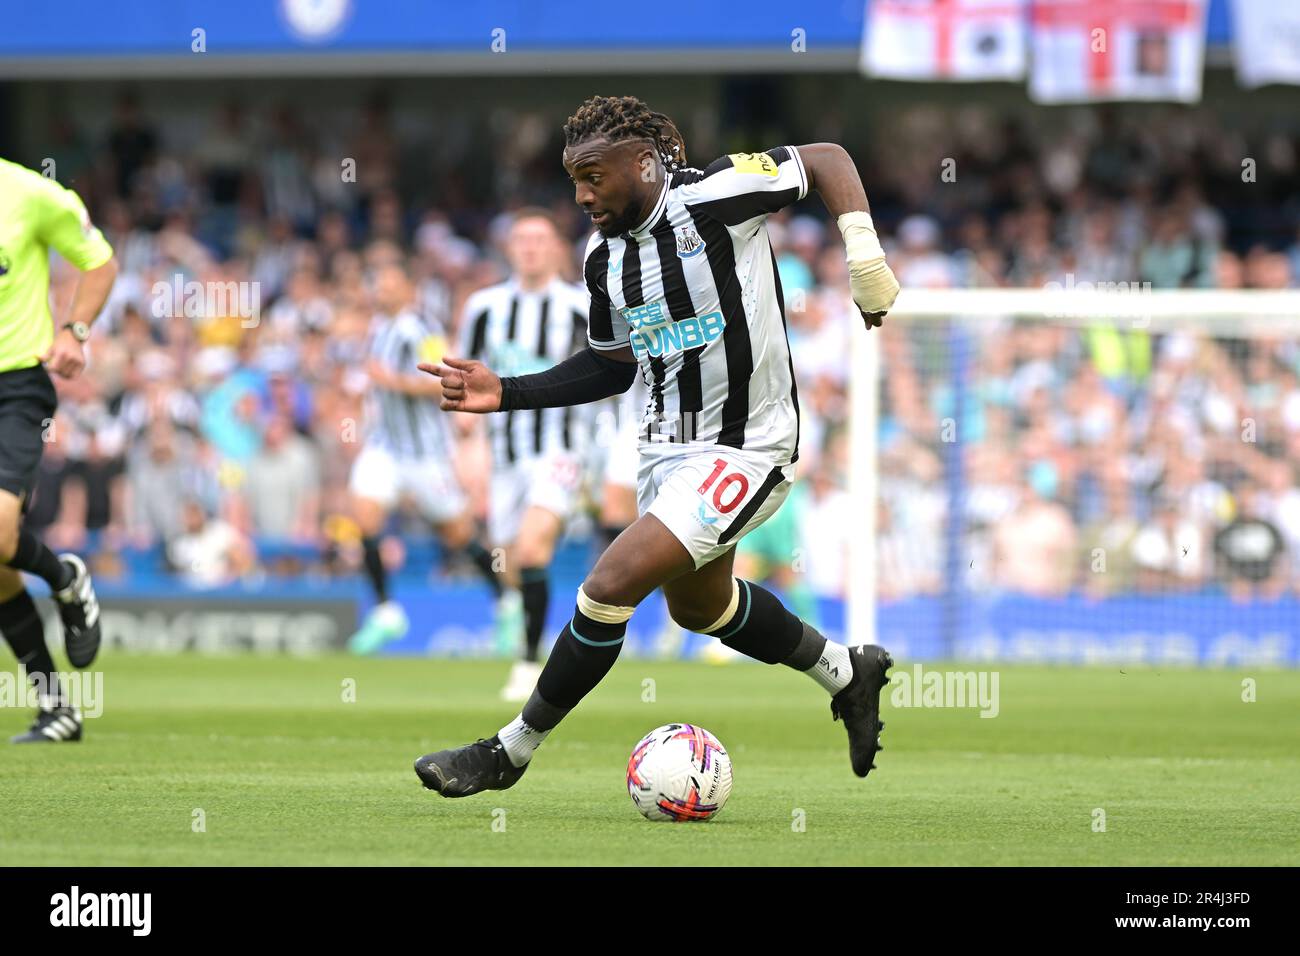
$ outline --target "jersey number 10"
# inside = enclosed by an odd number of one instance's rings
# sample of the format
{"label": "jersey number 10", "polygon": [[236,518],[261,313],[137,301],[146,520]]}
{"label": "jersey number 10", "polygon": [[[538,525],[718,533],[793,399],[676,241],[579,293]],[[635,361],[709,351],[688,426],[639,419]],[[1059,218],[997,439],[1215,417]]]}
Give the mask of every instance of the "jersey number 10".
{"label": "jersey number 10", "polygon": [[[715,459],[715,467],[699,488],[698,492],[703,495],[717,482],[712,498],[713,505],[722,514],[731,513],[747,495],[749,488],[748,480],[743,473],[734,472],[717,481],[727,465],[723,459]],[[734,484],[738,486],[738,490],[725,505],[722,500],[725,491]]]}

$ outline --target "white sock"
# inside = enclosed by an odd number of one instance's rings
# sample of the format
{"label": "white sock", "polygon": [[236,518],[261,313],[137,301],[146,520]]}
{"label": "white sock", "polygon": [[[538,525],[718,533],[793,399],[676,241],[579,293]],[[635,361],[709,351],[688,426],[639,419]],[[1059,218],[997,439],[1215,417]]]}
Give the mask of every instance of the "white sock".
{"label": "white sock", "polygon": [[853,675],[851,658],[847,647],[827,640],[819,662],[803,672],[809,675],[832,695],[836,694],[850,683]]}
{"label": "white sock", "polygon": [[520,715],[499,731],[497,735],[512,764],[516,767],[522,767],[530,761],[535,751],[545,739],[551,731],[540,731],[525,723]]}

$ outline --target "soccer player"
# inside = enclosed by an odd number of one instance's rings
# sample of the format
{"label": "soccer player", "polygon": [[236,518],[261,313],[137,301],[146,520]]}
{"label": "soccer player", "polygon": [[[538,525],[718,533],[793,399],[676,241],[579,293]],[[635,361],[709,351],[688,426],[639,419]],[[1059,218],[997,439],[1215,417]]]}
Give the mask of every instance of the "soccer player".
{"label": "soccer player", "polygon": [[353,512],[361,531],[365,572],[377,600],[359,630],[349,640],[349,649],[358,654],[371,654],[406,633],[410,625],[404,610],[390,595],[388,574],[380,552],[379,539],[391,511],[403,495],[409,496],[423,516],[430,521],[447,551],[466,551],[495,592],[501,592],[490,553],[476,539],[468,499],[453,470],[455,438],[448,419],[434,403],[441,393],[441,384],[409,371],[416,362],[437,360],[444,350],[445,338],[441,330],[430,327],[414,309],[414,290],[402,264],[390,262],[378,266],[373,277],[376,310],[370,331],[367,369],[372,387],[367,395],[366,434],[348,480]]}
{"label": "soccer player", "polygon": [[642,432],[637,504],[642,515],[603,553],[579,589],[574,615],[562,632],[523,711],[491,738],[418,758],[414,767],[423,784],[449,798],[510,787],[524,774],[537,747],[613,666],[634,608],[652,591],[661,587],[674,620],[759,660],[806,672],[831,695],[831,714],[846,724],[852,770],[866,777],[880,748],[879,695],[893,661],[882,647],[835,645],[786,609],[771,592],[731,575],[735,542],[774,513],[789,491],[798,443],[798,404],[775,257],[765,229],[766,216],[816,190],[845,237],[853,298],[869,327],[879,326],[899,291],[874,230],[863,187],[850,156],[839,145],[821,144],[723,156],[702,170],[685,167],[686,145],[672,121],[633,97],[596,97],[585,102],[565,126],[564,166],[575,185],[575,200],[597,227],[587,246],[584,274],[590,298],[588,348],[546,372],[502,379],[481,362],[452,358],[420,367],[443,381],[442,408],[476,413],[564,406],[594,401],[628,389],[639,362],[652,390]]}
{"label": "soccer player", "polygon": [[[493,459],[489,500],[489,536],[492,546],[506,548],[506,576],[522,597],[525,644],[502,692],[503,700],[526,701],[540,674],[539,651],[550,595],[548,571],[559,536],[578,503],[582,481],[582,451],[591,422],[587,409],[566,407],[504,413],[488,420]],[[585,347],[588,300],[585,290],[562,280],[558,272],[569,249],[553,216],[544,209],[522,209],[513,217],[504,247],[513,276],[506,282],[477,291],[465,302],[460,353],[513,376],[543,371]]]}
{"label": "soccer player", "polygon": [[[84,346],[90,326],[107,299],[118,270],[112,249],[91,221],[79,197],[56,182],[22,166],[0,159],[0,629],[37,692],[38,712],[29,732],[11,738],[16,743],[78,741],[82,736],[82,717],[59,681],[38,612],[19,572],[26,571],[47,581],[62,621],[68,661],[79,669],[92,664],[101,641],[98,604],[85,563],[74,554],[55,555],[22,523],[37,477],[44,441],[55,415],[58,398],[49,373],[73,379],[85,368]],[[52,247],[82,272],[66,322],[55,332],[49,302],[49,251]]]}

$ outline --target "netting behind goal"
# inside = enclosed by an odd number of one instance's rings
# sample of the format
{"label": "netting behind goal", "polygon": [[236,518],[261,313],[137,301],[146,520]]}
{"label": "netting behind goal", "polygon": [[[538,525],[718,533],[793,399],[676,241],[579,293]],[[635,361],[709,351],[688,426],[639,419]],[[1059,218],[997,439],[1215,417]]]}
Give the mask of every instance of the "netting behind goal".
{"label": "netting behind goal", "polygon": [[853,488],[855,539],[849,613],[849,641],[883,643],[900,657],[1207,664],[1300,665],[1300,293],[968,291],[906,292],[881,333],[861,336],[854,359]]}

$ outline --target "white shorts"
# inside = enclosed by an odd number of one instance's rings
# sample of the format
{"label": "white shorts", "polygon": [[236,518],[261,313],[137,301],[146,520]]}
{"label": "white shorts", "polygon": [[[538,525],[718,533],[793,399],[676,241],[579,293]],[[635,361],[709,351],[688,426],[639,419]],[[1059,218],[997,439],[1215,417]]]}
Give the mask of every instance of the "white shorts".
{"label": "white shorts", "polygon": [[382,447],[368,445],[363,447],[353,464],[349,481],[349,492],[355,496],[377,501],[390,511],[403,496],[410,498],[424,517],[437,525],[458,518],[468,507],[468,499],[449,462],[424,459],[400,459]]}
{"label": "white shorts", "polygon": [[494,545],[507,545],[518,536],[523,515],[529,507],[540,507],[552,513],[564,523],[572,516],[580,499],[583,475],[582,459],[571,453],[557,452],[548,456],[521,460],[513,464],[496,468],[491,475],[488,524],[489,538]]}
{"label": "white shorts", "polygon": [[637,486],[640,462],[639,441],[639,422],[629,417],[622,422],[605,450],[603,477],[604,483],[621,487],[633,488]]}
{"label": "white shorts", "polygon": [[697,569],[729,550],[737,541],[776,512],[792,488],[795,465],[776,466],[773,454],[721,446],[684,453],[680,445],[664,444],[642,445],[638,477],[638,509],[641,514],[652,514],[667,526],[689,552]]}

